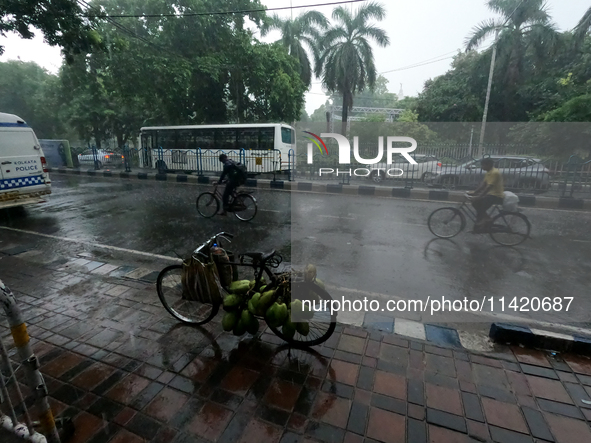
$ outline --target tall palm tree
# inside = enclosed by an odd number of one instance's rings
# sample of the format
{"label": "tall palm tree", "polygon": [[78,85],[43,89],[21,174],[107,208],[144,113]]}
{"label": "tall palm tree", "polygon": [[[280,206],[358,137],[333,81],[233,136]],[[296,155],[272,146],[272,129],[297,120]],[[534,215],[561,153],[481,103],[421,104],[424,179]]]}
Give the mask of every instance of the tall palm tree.
{"label": "tall palm tree", "polygon": [[558,39],[558,34],[548,12],[545,0],[489,0],[487,4],[491,10],[501,15],[500,19],[492,19],[481,23],[474,28],[472,35],[466,40],[466,52],[478,48],[487,38],[500,32],[497,47],[500,65],[504,67],[505,73],[505,86],[507,91],[514,91],[522,77],[526,52],[530,49],[538,59],[542,59],[550,53],[556,46]]}
{"label": "tall palm tree", "polygon": [[338,7],[334,9],[332,16],[337,23],[329,28],[323,36],[320,42],[321,51],[316,62],[315,71],[316,76],[322,79],[323,86],[329,91],[339,93],[343,98],[342,127],[342,135],[346,134],[348,112],[352,109],[354,96],[358,92],[362,92],[368,86],[373,89],[376,81],[377,75],[372,48],[368,39],[373,39],[380,47],[386,47],[390,42],[386,32],[369,22],[373,19],[380,21],[385,17],[385,11],[382,5],[374,2],[361,6],[353,16],[345,7]]}
{"label": "tall palm tree", "polygon": [[590,7],[583,16],[577,25],[574,30],[574,36],[576,45],[578,46],[582,43],[586,36],[589,31],[591,31],[591,9]]}
{"label": "tall palm tree", "polygon": [[328,22],[326,18],[322,13],[315,11],[309,11],[293,19],[283,19],[276,15],[272,16],[261,28],[261,35],[264,36],[274,29],[280,30],[282,35],[281,41],[291,56],[298,60],[300,68],[300,76],[305,85],[309,88],[311,84],[312,76],[312,69],[309,57],[303,44],[307,45],[317,59],[317,43],[320,38],[320,31],[324,29],[328,26]]}

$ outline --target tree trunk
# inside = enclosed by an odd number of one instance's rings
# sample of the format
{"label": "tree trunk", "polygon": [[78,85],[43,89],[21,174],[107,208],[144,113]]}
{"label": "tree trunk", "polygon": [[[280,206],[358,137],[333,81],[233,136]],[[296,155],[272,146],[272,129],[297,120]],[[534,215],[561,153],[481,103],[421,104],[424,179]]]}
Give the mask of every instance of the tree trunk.
{"label": "tree trunk", "polygon": [[348,110],[348,91],[345,91],[343,94],[342,116],[342,123],[341,134],[346,137],[347,133]]}
{"label": "tree trunk", "polygon": [[124,137],[122,133],[119,132],[116,134],[117,146],[119,149],[123,149],[123,146],[125,143]]}
{"label": "tree trunk", "polygon": [[94,132],[94,136],[96,148],[98,150],[100,150],[102,145],[102,142],[99,131],[97,130],[95,131]]}

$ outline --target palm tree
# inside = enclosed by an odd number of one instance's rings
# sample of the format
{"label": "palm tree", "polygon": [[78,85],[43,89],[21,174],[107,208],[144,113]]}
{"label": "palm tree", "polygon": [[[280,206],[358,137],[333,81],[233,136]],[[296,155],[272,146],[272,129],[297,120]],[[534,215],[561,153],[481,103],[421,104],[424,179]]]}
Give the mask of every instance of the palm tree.
{"label": "palm tree", "polygon": [[487,4],[490,9],[503,17],[497,20],[492,19],[481,23],[475,27],[472,34],[466,41],[466,52],[477,48],[489,37],[499,32],[497,47],[500,64],[505,67],[505,87],[507,92],[514,92],[522,77],[526,52],[531,49],[534,55],[540,60],[547,56],[556,46],[558,39],[558,34],[552,22],[544,0],[489,0]]}
{"label": "palm tree", "polygon": [[320,30],[328,27],[328,22],[326,18],[322,13],[315,11],[309,11],[293,19],[282,19],[276,15],[272,16],[261,28],[261,35],[264,36],[274,29],[280,30],[282,35],[280,40],[291,56],[298,60],[300,68],[300,76],[305,85],[309,88],[311,84],[312,76],[312,71],[311,64],[304,46],[305,43],[317,59],[317,43],[320,38]]}
{"label": "palm tree", "polygon": [[589,8],[575,28],[574,31],[574,36],[576,45],[578,46],[582,43],[585,38],[587,34],[591,29],[591,8]]}
{"label": "palm tree", "polygon": [[357,10],[354,16],[344,7],[335,8],[332,15],[337,24],[330,27],[322,37],[320,44],[321,50],[317,60],[315,72],[316,76],[322,79],[323,85],[328,91],[342,95],[343,99],[342,126],[342,135],[346,134],[348,112],[352,109],[354,95],[358,92],[363,92],[368,85],[372,91],[375,85],[377,76],[372,49],[368,39],[373,39],[380,47],[386,47],[390,43],[385,31],[370,23],[371,19],[382,20],[385,16],[385,11],[382,5],[373,2],[362,6]]}

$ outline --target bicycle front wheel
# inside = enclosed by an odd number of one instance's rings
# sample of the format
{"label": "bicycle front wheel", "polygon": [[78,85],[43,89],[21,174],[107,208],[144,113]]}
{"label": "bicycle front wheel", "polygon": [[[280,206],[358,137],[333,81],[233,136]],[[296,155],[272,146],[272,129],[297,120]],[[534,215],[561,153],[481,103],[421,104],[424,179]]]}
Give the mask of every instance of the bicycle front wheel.
{"label": "bicycle front wheel", "polygon": [[241,193],[236,196],[233,202],[233,207],[234,213],[237,218],[242,221],[248,221],[252,220],[255,216],[258,210],[255,198],[251,195],[246,193]]}
{"label": "bicycle front wheel", "polygon": [[220,204],[219,200],[212,192],[205,192],[200,194],[197,198],[196,202],[196,206],[198,213],[202,216],[206,218],[210,218],[217,214],[218,210],[219,212]]}
{"label": "bicycle front wheel", "polygon": [[515,212],[502,212],[492,219],[490,229],[490,237],[497,243],[504,246],[516,246],[524,242],[529,236],[531,228],[531,225],[527,217],[522,214]]}
{"label": "bicycle front wheel", "polygon": [[[269,328],[279,337],[288,343],[295,346],[302,347],[308,347],[317,345],[326,341],[335,332],[337,313],[331,313],[331,304],[332,298],[328,292],[316,284],[311,282],[306,282],[296,283],[292,282],[292,300],[295,299],[294,294],[308,294],[313,293],[319,297],[319,311],[314,310],[312,318],[307,321],[309,328],[308,334],[304,335],[296,331],[293,337],[289,337],[283,334],[281,329],[268,324]],[[323,303],[324,299],[328,303]],[[289,304],[290,300],[285,302]]]}
{"label": "bicycle front wheel", "polygon": [[466,222],[465,217],[459,209],[452,207],[446,207],[435,210],[428,218],[428,226],[430,231],[436,236],[440,238],[450,238],[454,237],[458,234],[465,228]]}
{"label": "bicycle front wheel", "polygon": [[161,271],[157,279],[157,290],[160,300],[168,312],[173,316],[182,322],[194,325],[200,325],[209,322],[217,313],[219,309],[219,305],[206,304],[201,302],[189,299],[183,290],[182,279],[183,265],[173,265],[165,268]]}

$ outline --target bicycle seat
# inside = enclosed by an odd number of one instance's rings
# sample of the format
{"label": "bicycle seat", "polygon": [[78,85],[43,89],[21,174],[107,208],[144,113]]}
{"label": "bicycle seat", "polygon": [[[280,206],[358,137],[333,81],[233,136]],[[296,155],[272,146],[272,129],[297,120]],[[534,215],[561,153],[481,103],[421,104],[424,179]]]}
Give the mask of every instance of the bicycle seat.
{"label": "bicycle seat", "polygon": [[272,250],[272,251],[268,253],[258,252],[247,252],[242,254],[242,256],[250,257],[254,260],[259,260],[265,262],[274,255],[275,255],[276,250]]}

